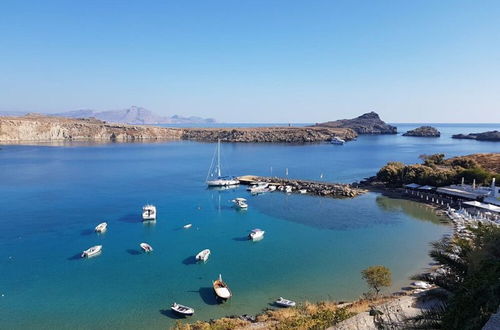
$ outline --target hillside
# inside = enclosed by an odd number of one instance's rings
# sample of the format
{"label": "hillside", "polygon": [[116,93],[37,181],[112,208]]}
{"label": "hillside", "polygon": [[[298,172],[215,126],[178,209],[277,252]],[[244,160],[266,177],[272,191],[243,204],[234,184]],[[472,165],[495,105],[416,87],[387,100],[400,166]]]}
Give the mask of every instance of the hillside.
{"label": "hillside", "polygon": [[353,130],[359,134],[397,134],[397,128],[393,126],[387,124],[381,120],[378,114],[372,111],[373,112],[366,113],[358,117],[351,119],[345,119],[314,124],[315,127],[343,128],[349,128]]}

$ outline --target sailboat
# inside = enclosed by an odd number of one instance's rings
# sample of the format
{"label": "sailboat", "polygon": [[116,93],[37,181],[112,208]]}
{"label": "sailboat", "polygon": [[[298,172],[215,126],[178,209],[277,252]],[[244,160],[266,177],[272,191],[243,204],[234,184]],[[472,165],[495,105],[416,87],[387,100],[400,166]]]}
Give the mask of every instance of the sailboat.
{"label": "sailboat", "polygon": [[[220,157],[220,140],[219,138],[213,160],[207,176],[206,182],[208,186],[215,187],[220,187],[237,185],[240,183],[236,178],[227,176],[222,176],[221,164]],[[215,156],[217,157],[215,167],[214,166],[214,162]]]}

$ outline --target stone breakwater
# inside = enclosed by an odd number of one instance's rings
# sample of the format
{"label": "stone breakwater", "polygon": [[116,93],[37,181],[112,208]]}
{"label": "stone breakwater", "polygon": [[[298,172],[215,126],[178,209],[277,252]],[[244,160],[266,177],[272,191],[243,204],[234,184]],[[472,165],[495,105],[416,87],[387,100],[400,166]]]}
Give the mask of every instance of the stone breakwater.
{"label": "stone breakwater", "polygon": [[249,184],[252,182],[265,182],[278,188],[278,190],[285,190],[287,186],[291,188],[291,193],[301,193],[329,197],[355,197],[367,192],[367,190],[359,188],[352,184],[347,184],[323,182],[303,180],[272,177],[248,176],[243,176],[238,178],[242,184]]}
{"label": "stone breakwater", "polygon": [[149,140],[186,140],[214,142],[219,139],[223,142],[247,142],[302,143],[327,141],[334,137],[339,137],[346,140],[353,140],[357,135],[352,129],[338,128],[283,127],[228,128],[171,128],[141,125],[111,124],[95,119],[75,119],[51,116],[33,115],[28,115],[21,117],[0,117],[0,143],[48,142],[53,141],[112,141],[123,142]]}

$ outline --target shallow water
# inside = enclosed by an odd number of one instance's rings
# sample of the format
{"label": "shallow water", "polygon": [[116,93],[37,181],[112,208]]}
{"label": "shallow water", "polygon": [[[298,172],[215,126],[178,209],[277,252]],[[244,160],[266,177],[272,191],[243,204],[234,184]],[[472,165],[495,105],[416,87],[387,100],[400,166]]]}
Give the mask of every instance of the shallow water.
{"label": "shallow water", "polygon": [[[173,300],[196,308],[196,318],[205,319],[231,314],[256,313],[280,296],[301,301],[325,299],[345,300],[357,297],[367,290],[360,276],[360,270],[374,264],[384,264],[393,270],[394,291],[408,282],[408,278],[428,264],[429,243],[450,231],[429,209],[413,202],[391,199],[372,193],[352,199],[332,199],[276,192],[257,196],[249,196],[243,187],[224,191],[208,189],[203,185],[214,149],[214,144],[187,142],[165,142],[161,143],[46,146],[2,146],[0,157],[0,329],[108,328],[125,329],[169,327],[175,320],[168,309]],[[449,134],[498,129],[498,125],[474,127],[443,126],[441,139],[425,139],[397,136],[364,136],[343,146],[324,144],[300,145],[268,144],[223,144],[223,158],[227,170],[235,174],[284,175],[286,167],[290,177],[349,182],[374,174],[378,168],[390,160],[417,162],[419,154],[441,152],[449,156],[479,152],[500,152],[500,144],[450,139]],[[215,304],[210,284],[220,272],[233,290],[234,298],[225,305]],[[147,201],[158,206],[159,218],[155,224],[140,223],[140,209]],[[104,245],[101,256],[86,260],[79,259],[80,251],[96,244]],[[238,196],[248,197],[249,211],[235,211],[229,200]],[[212,254],[207,264],[193,264],[193,255],[205,248],[211,248]],[[257,227],[266,230],[265,238],[256,244],[245,239],[250,230]],[[110,229],[104,234],[96,235],[92,229],[101,221],[108,221]],[[149,242],[156,250],[148,255],[141,253],[138,243]],[[192,229],[182,229],[185,223],[193,223]]]}

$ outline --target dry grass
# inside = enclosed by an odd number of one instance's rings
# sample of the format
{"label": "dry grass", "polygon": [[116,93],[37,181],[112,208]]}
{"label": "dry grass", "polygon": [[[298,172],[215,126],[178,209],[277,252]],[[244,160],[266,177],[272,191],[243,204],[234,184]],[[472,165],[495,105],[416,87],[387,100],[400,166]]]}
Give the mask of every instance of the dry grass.
{"label": "dry grass", "polygon": [[223,318],[207,322],[199,321],[190,324],[178,322],[174,328],[176,330],[219,330],[242,329],[265,329],[274,330],[297,329],[323,329],[340,322],[353,316],[358,313],[369,310],[371,305],[378,305],[394,299],[394,297],[381,297],[373,300],[361,299],[351,303],[341,304],[331,301],[326,301],[315,303],[305,302],[294,308],[288,308],[270,309],[256,316],[257,323],[253,323],[235,318]]}
{"label": "dry grass", "polygon": [[490,172],[498,174],[500,173],[500,153],[477,153],[479,154],[474,154],[463,156],[451,158],[449,159],[450,161],[454,159],[460,158],[467,159],[471,159],[473,160],[484,169]]}

